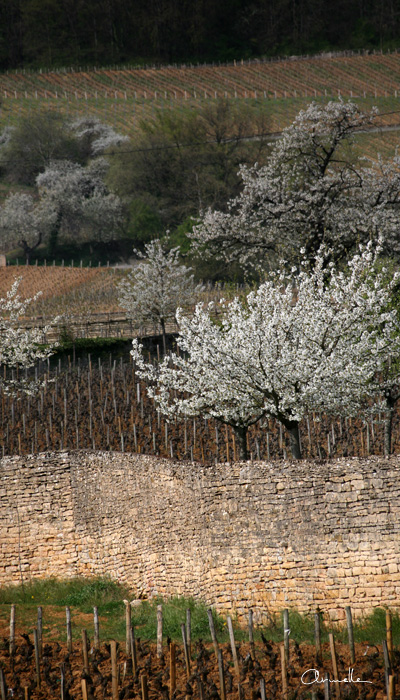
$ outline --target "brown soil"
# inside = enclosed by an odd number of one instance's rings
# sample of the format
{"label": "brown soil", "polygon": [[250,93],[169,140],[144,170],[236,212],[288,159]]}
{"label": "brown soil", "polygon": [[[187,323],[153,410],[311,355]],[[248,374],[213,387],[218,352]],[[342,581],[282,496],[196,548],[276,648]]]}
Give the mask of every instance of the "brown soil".
{"label": "brown soil", "polygon": [[[7,686],[8,698],[24,698],[27,686],[31,700],[45,700],[61,697],[61,664],[65,672],[65,700],[82,698],[82,677],[87,680],[88,700],[112,698],[111,658],[109,645],[103,642],[97,652],[89,643],[89,670],[83,671],[82,643],[75,641],[72,653],[68,654],[65,646],[55,642],[44,642],[42,658],[40,662],[40,688],[37,688],[33,639],[27,636],[17,635],[15,654],[10,656],[8,639],[3,638],[0,644],[0,667],[4,672]],[[267,700],[281,699],[282,695],[281,655],[279,645],[265,641],[256,644],[253,660],[249,644],[237,644],[240,676],[236,676],[230,644],[221,645],[225,673],[226,699],[255,700],[261,696],[260,681],[264,679]],[[382,700],[386,694],[382,649],[364,644],[356,646],[356,663],[351,665],[347,645],[337,644],[338,676],[342,683],[330,683],[330,694],[334,699],[339,688],[342,700]],[[142,676],[146,674],[149,700],[170,699],[170,653],[166,642],[163,650],[164,656],[158,660],[155,646],[137,639],[137,672],[132,674],[131,659],[126,657],[124,644],[117,645],[118,699],[142,697]],[[207,700],[222,698],[218,667],[213,647],[197,642],[192,645],[190,674],[187,676],[182,643],[176,647],[176,689],[173,697],[178,700],[192,697]],[[288,670],[288,700],[307,698],[315,691],[314,700],[324,698],[324,684],[304,685],[302,675],[309,669],[318,669],[320,678],[324,678],[326,671],[333,680],[329,645],[324,645],[321,659],[316,659],[314,646],[291,642]],[[393,675],[399,670],[400,652],[394,652]],[[315,680],[315,672],[311,672],[305,680]]]}

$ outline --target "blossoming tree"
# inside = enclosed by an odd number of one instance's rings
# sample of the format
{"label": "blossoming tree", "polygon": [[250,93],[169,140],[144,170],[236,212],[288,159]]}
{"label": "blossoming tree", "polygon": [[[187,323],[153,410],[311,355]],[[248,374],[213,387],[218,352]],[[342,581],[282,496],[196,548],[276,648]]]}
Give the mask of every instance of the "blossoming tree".
{"label": "blossoming tree", "polygon": [[303,245],[310,259],[314,257],[322,244],[329,246],[335,258],[346,257],[358,242],[381,236],[390,251],[400,253],[400,244],[396,235],[400,221],[400,161],[397,156],[387,161],[380,160],[369,165],[365,161],[357,161],[351,148],[354,135],[373,126],[377,113],[376,109],[364,114],[354,102],[333,101],[325,105],[313,103],[298,115],[291,126],[285,129],[273,149],[267,164],[262,168],[241,166],[243,189],[239,196],[230,201],[226,212],[208,210],[191,234],[195,245],[202,255],[219,256],[228,262],[239,261],[243,266],[250,265],[273,267],[281,257],[298,260],[298,252]]}
{"label": "blossoming tree", "polygon": [[13,370],[11,379],[0,372],[0,387],[7,393],[14,394],[20,391],[33,394],[41,385],[41,380],[29,377],[26,370],[32,367],[40,360],[45,360],[53,354],[55,345],[45,345],[43,341],[44,334],[48,331],[48,327],[40,329],[34,327],[26,329],[20,322],[25,315],[29,304],[36,300],[40,293],[29,299],[22,300],[18,293],[21,277],[14,282],[4,298],[0,298],[0,366],[5,366],[9,369]]}
{"label": "blossoming tree", "polygon": [[178,306],[188,307],[194,303],[198,294],[202,288],[202,284],[196,284],[190,268],[182,265],[179,259],[179,247],[167,251],[168,238],[164,242],[154,240],[145,245],[145,253],[136,250],[137,255],[143,259],[127,277],[119,284],[121,306],[126,310],[128,315],[139,327],[146,323],[152,323],[161,328],[163,340],[164,354],[166,351],[166,323],[174,319]]}
{"label": "blossoming tree", "polygon": [[215,417],[232,424],[232,415],[237,425],[243,424],[241,457],[246,457],[245,428],[263,415],[277,418],[289,433],[293,458],[301,458],[299,423],[307,411],[352,415],[356,413],[379,394],[379,374],[390,356],[400,352],[396,310],[388,310],[392,291],[399,278],[397,273],[388,281],[384,270],[376,271],[376,251],[371,244],[361,250],[349,261],[347,270],[341,271],[333,262],[327,263],[327,253],[322,250],[317,253],[314,265],[310,267],[305,256],[299,270],[294,268],[288,276],[284,267],[248,296],[244,304],[238,298],[223,305],[223,319],[217,323],[212,319],[212,308],[197,307],[193,319],[183,318],[179,313],[180,333],[177,343],[186,354],[166,359],[156,368],[144,362],[139,344],[134,342],[132,353],[142,375],[149,380],[149,392],[156,402],[160,411],[167,415],[192,415],[196,413]]}

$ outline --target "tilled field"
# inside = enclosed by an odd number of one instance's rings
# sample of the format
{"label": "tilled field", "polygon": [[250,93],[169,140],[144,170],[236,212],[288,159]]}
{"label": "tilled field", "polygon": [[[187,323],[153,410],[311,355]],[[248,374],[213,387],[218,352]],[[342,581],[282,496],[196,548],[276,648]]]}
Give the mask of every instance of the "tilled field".
{"label": "tilled field", "polygon": [[[254,700],[264,695],[263,680],[266,699],[324,698],[324,679],[327,672],[330,678],[329,689],[331,697],[346,699],[380,700],[386,696],[384,663],[382,648],[365,644],[356,645],[355,663],[351,665],[348,645],[336,644],[338,675],[339,684],[334,678],[329,645],[323,645],[321,658],[317,658],[314,646],[290,641],[290,652],[287,670],[287,693],[282,687],[281,646],[265,639],[252,649],[248,643],[237,644],[239,667],[239,676],[235,670],[230,644],[221,645],[224,673],[225,697]],[[7,698],[53,699],[61,697],[61,668],[65,678],[64,695],[65,700],[84,697],[86,689],[82,690],[82,679],[86,680],[88,699],[112,698],[112,674],[110,644],[102,643],[98,651],[88,644],[88,668],[84,669],[82,643],[75,642],[71,653],[67,653],[66,647],[56,642],[43,643],[43,653],[40,663],[40,686],[38,688],[33,640],[28,635],[20,634],[16,639],[15,654],[10,656],[8,639],[3,637],[0,650],[0,667],[4,671]],[[198,641],[192,644],[189,673],[187,673],[183,645],[176,644],[176,687],[171,695],[170,650],[167,640],[164,644],[162,657],[157,659],[156,646],[136,639],[136,674],[132,673],[131,657],[126,657],[124,644],[117,645],[117,668],[118,698],[143,698],[144,675],[149,699],[190,698],[217,700],[224,697],[218,665],[213,646]],[[399,667],[400,653],[394,651],[392,674],[397,674]]]}

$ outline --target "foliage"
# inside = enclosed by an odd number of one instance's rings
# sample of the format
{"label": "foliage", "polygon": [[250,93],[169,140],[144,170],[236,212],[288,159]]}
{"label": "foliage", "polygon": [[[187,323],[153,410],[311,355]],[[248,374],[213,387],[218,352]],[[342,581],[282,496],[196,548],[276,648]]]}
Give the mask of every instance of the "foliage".
{"label": "foliage", "polygon": [[120,602],[129,593],[126,588],[106,577],[90,578],[76,578],[59,580],[55,578],[32,580],[23,585],[0,587],[0,604],[24,604],[36,606],[44,605],[75,606],[83,612],[92,611],[94,605],[103,609],[113,603]]}
{"label": "foliage", "polygon": [[0,298],[0,366],[5,366],[15,371],[11,378],[0,377],[0,387],[7,393],[16,393],[20,391],[33,394],[41,385],[40,379],[29,378],[26,370],[36,364],[38,360],[46,360],[54,351],[53,347],[43,346],[43,333],[48,332],[48,326],[42,329],[32,328],[24,328],[19,321],[25,315],[27,307],[38,297],[22,300],[18,294],[18,287],[21,279],[16,279],[5,298]]}
{"label": "foliage", "polygon": [[243,189],[239,196],[229,202],[228,212],[208,210],[199,226],[194,227],[192,234],[201,255],[220,255],[228,263],[237,260],[243,265],[272,266],[278,256],[297,259],[300,247],[304,247],[309,258],[315,256],[322,243],[330,247],[336,259],[347,256],[357,242],[383,236],[389,254],[399,253],[395,233],[399,224],[400,161],[397,156],[389,161],[360,166],[355,163],[351,153],[351,143],[355,134],[370,127],[376,115],[376,109],[364,114],[355,103],[340,101],[321,105],[313,103],[306,110],[300,112],[291,126],[285,129],[265,167],[241,167]]}
{"label": "foliage", "polygon": [[154,240],[145,245],[145,254],[136,251],[143,262],[137,264],[134,269],[119,285],[121,306],[126,310],[128,317],[132,319],[139,328],[147,322],[161,327],[164,341],[164,351],[166,351],[166,323],[174,319],[178,306],[187,307],[194,303],[196,297],[200,292],[202,288],[201,284],[196,285],[190,269],[180,263],[178,248],[173,248],[167,252],[168,236],[164,241]]}
{"label": "foliage", "polygon": [[0,210],[0,231],[2,248],[6,251],[13,245],[17,244],[21,246],[28,261],[36,248],[49,236],[56,221],[57,216],[54,208],[49,208],[45,202],[37,202],[31,195],[23,193],[12,193],[7,198],[3,206]]}
{"label": "foliage", "polygon": [[[194,111],[189,109],[158,112],[153,121],[147,120],[141,122],[141,132],[137,137],[133,148],[116,156],[112,162],[109,177],[110,184],[121,197],[134,198],[138,212],[132,212],[133,217],[140,215],[139,202],[142,202],[144,212],[152,210],[154,219],[160,221],[161,229],[174,229],[190,216],[197,217],[202,210],[210,206],[219,207],[238,191],[239,179],[237,173],[240,163],[252,163],[263,158],[266,147],[266,136],[270,130],[267,114],[243,103],[220,99],[199,105]],[[248,140],[252,135],[255,140]]]}
{"label": "foliage", "polygon": [[49,110],[36,112],[21,119],[16,127],[6,127],[2,140],[0,137],[0,166],[3,170],[8,180],[14,183],[33,186],[37,176],[53,160],[66,158],[74,160],[79,159],[79,150],[77,141],[67,129],[65,120],[62,115]]}
{"label": "foliage", "polygon": [[289,275],[283,267],[247,297],[246,304],[237,299],[222,305],[222,321],[215,323],[212,307],[197,306],[193,318],[185,318],[180,310],[177,315],[180,331],[177,343],[183,354],[165,358],[158,368],[144,361],[138,341],[134,339],[132,354],[139,367],[139,373],[150,381],[149,394],[156,402],[159,410],[169,417],[201,415],[214,417],[232,425],[241,432],[241,458],[247,458],[246,432],[249,425],[264,415],[277,418],[289,431],[293,457],[300,458],[299,422],[307,411],[356,414],[368,398],[375,397],[380,390],[373,380],[391,355],[400,352],[400,340],[397,330],[397,314],[387,310],[392,290],[398,284],[399,272],[387,281],[385,272],[375,272],[375,263],[378,252],[370,244],[349,260],[347,272],[340,271],[332,261],[326,269],[326,251],[320,250],[311,269],[305,256],[299,270],[294,267]]}

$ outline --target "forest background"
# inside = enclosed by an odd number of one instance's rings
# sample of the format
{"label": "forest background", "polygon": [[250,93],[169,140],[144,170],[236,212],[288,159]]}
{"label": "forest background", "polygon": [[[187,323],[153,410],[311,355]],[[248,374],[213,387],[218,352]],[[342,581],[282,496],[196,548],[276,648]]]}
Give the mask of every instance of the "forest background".
{"label": "forest background", "polygon": [[28,67],[58,67],[68,65],[101,65],[121,63],[150,63],[222,61],[263,56],[288,55],[351,48],[395,48],[400,29],[400,5],[398,0],[335,0],[335,12],[328,0],[204,0],[193,3],[188,0],[70,0],[3,0],[0,4],[0,70]]}

